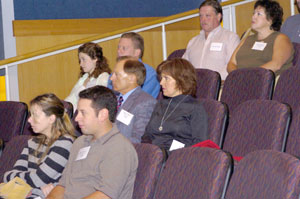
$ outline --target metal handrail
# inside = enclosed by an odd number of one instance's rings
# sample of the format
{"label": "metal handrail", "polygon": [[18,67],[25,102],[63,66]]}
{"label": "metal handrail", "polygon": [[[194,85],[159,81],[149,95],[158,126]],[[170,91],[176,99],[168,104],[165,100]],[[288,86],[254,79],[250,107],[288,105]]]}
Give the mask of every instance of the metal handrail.
{"label": "metal handrail", "polygon": [[[0,61],[0,69],[5,69],[6,85],[6,92],[7,100],[11,99],[10,98],[9,87],[9,80],[8,69],[9,67],[39,59],[50,56],[73,50],[77,49],[81,44],[88,42],[93,42],[98,43],[115,39],[120,37],[122,33],[131,31],[134,32],[140,32],[160,27],[162,28],[162,40],[163,58],[166,59],[167,55],[167,48],[166,39],[165,26],[171,24],[193,18],[199,16],[198,8],[190,11],[155,20],[145,23],[137,25],[127,28],[111,32],[74,41],[52,47],[29,53],[6,59]],[[221,3],[223,9],[229,8],[230,21],[229,22],[231,31],[233,29],[233,24],[235,20],[233,14],[233,8],[239,5],[254,1],[255,0],[229,0]]]}

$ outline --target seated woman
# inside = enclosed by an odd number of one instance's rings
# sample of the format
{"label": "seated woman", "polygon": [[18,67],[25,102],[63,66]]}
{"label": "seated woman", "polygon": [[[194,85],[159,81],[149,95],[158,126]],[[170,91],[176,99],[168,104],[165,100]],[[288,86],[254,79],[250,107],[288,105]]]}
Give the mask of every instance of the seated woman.
{"label": "seated woman", "polygon": [[285,35],[279,32],[282,22],[283,10],[279,3],[275,1],[269,0],[258,0],[255,4],[254,8],[254,12],[252,18],[252,23],[251,27],[256,33],[247,37],[243,39],[234,52],[227,66],[227,71],[230,72],[238,68],[256,67],[260,67],[271,70],[277,75],[278,75],[284,70],[291,66],[292,66],[293,52],[293,46],[288,37]]}
{"label": "seated woman", "polygon": [[68,115],[65,110],[62,101],[53,94],[46,94],[35,97],[30,103],[30,113],[31,115],[28,120],[34,132],[40,135],[38,135],[29,140],[27,145],[23,150],[20,157],[16,162],[12,170],[5,173],[3,181],[7,182],[11,180],[15,177],[19,177],[22,179],[33,188],[33,193],[38,195],[43,198],[44,198],[50,188],[59,180],[69,157],[69,153],[74,139],[74,129]]}
{"label": "seated woman", "polygon": [[207,116],[203,106],[194,97],[196,93],[196,72],[194,68],[187,60],[179,58],[165,61],[160,64],[157,69],[157,73],[160,78],[160,82],[164,96],[169,97],[168,99],[163,99],[157,102],[149,122],[146,128],[145,133],[142,137],[142,142],[147,143],[151,143],[160,147],[166,150],[170,150],[172,144],[175,140],[185,146],[189,146],[208,139],[207,126]]}
{"label": "seated woman", "polygon": [[73,88],[69,96],[64,100],[73,103],[74,113],[77,108],[77,103],[79,98],[78,96],[79,92],[87,88],[94,87],[92,86],[98,85],[107,86],[109,75],[111,71],[109,67],[106,59],[103,55],[102,48],[97,44],[89,42],[90,43],[86,43],[79,47],[78,52],[79,61],[81,73],[80,71],[80,78]]}

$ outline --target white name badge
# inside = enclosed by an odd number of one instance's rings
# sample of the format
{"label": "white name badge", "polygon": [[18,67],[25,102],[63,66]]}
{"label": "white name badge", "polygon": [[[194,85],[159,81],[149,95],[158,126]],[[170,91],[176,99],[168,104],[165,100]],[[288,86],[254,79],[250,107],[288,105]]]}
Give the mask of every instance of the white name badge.
{"label": "white name badge", "polygon": [[125,111],[127,110],[122,109],[118,115],[116,119],[121,122],[128,126],[129,125],[131,121],[134,116],[134,115],[129,112]]}
{"label": "white name badge", "polygon": [[186,145],[176,140],[173,140],[171,146],[169,150],[170,151],[182,148]]}
{"label": "white name badge", "polygon": [[263,51],[267,45],[267,43],[261,42],[255,42],[252,48],[254,50],[256,50]]}
{"label": "white name badge", "polygon": [[211,42],[210,51],[221,51],[222,49],[223,43],[219,43],[213,42],[212,44]]}
{"label": "white name badge", "polygon": [[81,149],[80,149],[78,153],[75,161],[81,160],[86,158],[90,149],[90,146],[86,147],[85,147]]}

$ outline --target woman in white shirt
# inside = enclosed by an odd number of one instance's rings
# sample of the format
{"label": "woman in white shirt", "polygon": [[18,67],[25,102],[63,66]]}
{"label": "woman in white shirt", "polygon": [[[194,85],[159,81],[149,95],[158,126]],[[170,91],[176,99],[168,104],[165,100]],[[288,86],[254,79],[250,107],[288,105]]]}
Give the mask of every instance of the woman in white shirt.
{"label": "woman in white shirt", "polygon": [[77,108],[77,103],[79,98],[78,96],[79,92],[85,89],[98,85],[107,86],[109,75],[111,71],[108,65],[107,60],[103,55],[102,49],[97,43],[88,42],[79,47],[78,52],[79,62],[80,66],[80,70],[81,70],[79,79],[73,88],[69,96],[64,100],[73,103],[74,113]]}

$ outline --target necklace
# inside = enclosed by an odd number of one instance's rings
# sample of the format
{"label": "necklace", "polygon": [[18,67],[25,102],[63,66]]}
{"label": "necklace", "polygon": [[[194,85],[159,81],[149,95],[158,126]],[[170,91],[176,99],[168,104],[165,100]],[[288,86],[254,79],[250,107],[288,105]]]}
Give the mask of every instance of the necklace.
{"label": "necklace", "polygon": [[164,123],[176,109],[183,101],[187,96],[187,94],[182,100],[178,102],[172,111],[166,116],[166,114],[173,99],[173,97],[168,104],[168,105],[165,112],[164,113],[163,117],[162,118],[161,123],[158,129],[160,132],[163,130],[163,125]]}

